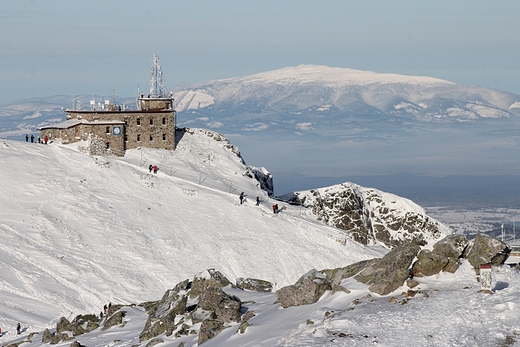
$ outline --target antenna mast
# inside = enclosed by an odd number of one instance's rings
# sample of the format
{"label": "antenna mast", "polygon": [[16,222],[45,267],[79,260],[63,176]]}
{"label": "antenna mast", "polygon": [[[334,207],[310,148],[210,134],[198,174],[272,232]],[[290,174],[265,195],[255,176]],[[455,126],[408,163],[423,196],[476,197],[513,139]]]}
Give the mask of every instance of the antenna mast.
{"label": "antenna mast", "polygon": [[159,58],[157,54],[153,54],[153,63],[152,68],[150,74],[150,97],[162,97],[164,94],[164,87],[163,80],[162,71],[161,67],[159,63]]}

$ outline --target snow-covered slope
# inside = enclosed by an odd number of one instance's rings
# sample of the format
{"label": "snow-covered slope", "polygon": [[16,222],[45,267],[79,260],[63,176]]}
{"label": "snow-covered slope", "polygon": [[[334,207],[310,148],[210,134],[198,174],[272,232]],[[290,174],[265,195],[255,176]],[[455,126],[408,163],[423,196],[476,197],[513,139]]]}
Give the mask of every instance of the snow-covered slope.
{"label": "snow-covered slope", "polygon": [[[193,129],[184,133],[175,152],[143,148],[129,151],[124,158],[91,157],[70,146],[54,143],[43,145],[12,141],[0,141],[0,161],[3,168],[0,173],[0,229],[2,236],[0,247],[1,276],[0,295],[0,326],[10,325],[19,320],[33,327],[41,327],[56,318],[82,312],[97,312],[104,302],[134,303],[154,299],[174,284],[206,268],[216,267],[232,280],[238,277],[262,278],[272,282],[278,287],[292,283],[303,273],[312,268],[330,268],[381,255],[384,250],[364,247],[352,241],[340,231],[308,218],[297,209],[289,208],[277,216],[273,216],[270,199],[254,179],[242,174],[249,172],[233,146],[212,132]],[[160,170],[156,175],[148,172],[148,164],[157,164]],[[238,196],[242,191],[247,200],[240,206]],[[254,206],[257,195],[261,200],[260,206]]]}
{"label": "snow-covered slope", "polygon": [[[353,241],[343,232],[317,221],[312,213],[301,207],[282,204],[270,199],[255,180],[243,174],[248,171],[234,147],[216,133],[198,129],[190,129],[182,134],[176,152],[143,148],[129,151],[124,158],[91,157],[81,152],[81,142],[75,146],[53,143],[46,145],[0,140],[0,231],[2,235],[0,246],[0,314],[1,343],[31,341],[30,346],[41,346],[43,328],[53,328],[61,315],[71,320],[78,314],[98,313],[105,304],[135,304],[161,298],[166,290],[208,268],[220,269],[232,282],[238,277],[260,278],[273,282],[276,289],[294,282],[310,269],[334,268],[385,254],[386,250],[376,246],[363,246]],[[367,286],[349,282],[350,293],[328,293],[316,304],[281,309],[273,293],[256,293],[227,288],[228,292],[238,296],[246,306],[257,314],[244,334],[234,334],[239,326],[232,326],[204,344],[208,346],[331,346],[370,345],[401,346],[403,339],[420,345],[453,346],[464,345],[487,346],[517,338],[519,277],[516,272],[504,270],[498,278],[500,285],[495,295],[477,293],[478,283],[469,267],[463,265],[457,274],[421,279],[416,298],[395,293],[396,303],[385,297],[367,297]],[[85,346],[145,346],[149,341],[139,343],[139,336],[148,317],[142,307],[125,307],[124,325],[79,336],[75,339]],[[173,336],[161,336],[165,346],[178,346],[181,341]],[[181,337],[186,346],[196,346],[196,334]],[[271,205],[277,202],[284,209],[275,216],[271,210]],[[148,164],[158,164],[159,174],[148,173]],[[398,208],[416,210],[417,206],[403,202]],[[22,322],[22,334],[17,336],[15,330],[16,322]],[[246,200],[241,206],[237,195],[245,192]],[[257,195],[261,200],[260,207],[253,204]],[[69,346],[72,341],[64,341],[56,346]]]}

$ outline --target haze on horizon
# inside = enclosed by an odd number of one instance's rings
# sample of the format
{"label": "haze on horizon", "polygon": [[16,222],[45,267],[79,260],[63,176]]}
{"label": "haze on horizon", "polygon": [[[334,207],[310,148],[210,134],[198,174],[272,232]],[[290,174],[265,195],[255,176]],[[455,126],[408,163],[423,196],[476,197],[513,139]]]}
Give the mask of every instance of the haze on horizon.
{"label": "haze on horizon", "polygon": [[520,94],[520,68],[516,59],[520,50],[520,28],[517,24],[520,3],[513,1],[492,2],[452,1],[421,2],[400,0],[391,3],[374,1],[329,1],[325,3],[310,1],[229,1],[224,4],[210,1],[189,2],[160,0],[149,3],[141,1],[92,1],[86,2],[22,0],[4,4],[1,15],[0,27],[4,35],[0,36],[1,53],[0,75],[4,77],[0,97],[0,104],[33,97],[92,94],[127,97],[135,95],[139,85],[142,91],[148,88],[148,75],[152,53],[159,52],[167,88],[216,79],[235,77],[303,64],[315,64],[381,72],[434,77],[465,84],[473,84]]}

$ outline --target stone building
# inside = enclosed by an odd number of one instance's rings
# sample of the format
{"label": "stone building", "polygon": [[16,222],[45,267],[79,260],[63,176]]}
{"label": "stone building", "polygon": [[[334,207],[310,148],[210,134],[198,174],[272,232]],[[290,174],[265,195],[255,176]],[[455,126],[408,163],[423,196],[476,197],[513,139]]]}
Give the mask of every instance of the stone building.
{"label": "stone building", "polygon": [[173,109],[173,97],[163,95],[162,72],[158,63],[158,57],[154,55],[154,63],[151,74],[151,86],[150,93],[146,95],[142,94],[137,98],[137,109],[133,110],[124,105],[118,105],[112,104],[108,101],[101,105],[96,106],[95,101],[91,101],[91,110],[66,110],[66,120],[60,123],[39,128],[41,140],[46,137],[50,140],[60,139],[64,143],[71,143],[79,141],[84,141],[94,138],[101,138],[105,143],[107,148],[115,155],[124,156],[125,150],[141,147],[175,150],[175,141],[176,115]]}

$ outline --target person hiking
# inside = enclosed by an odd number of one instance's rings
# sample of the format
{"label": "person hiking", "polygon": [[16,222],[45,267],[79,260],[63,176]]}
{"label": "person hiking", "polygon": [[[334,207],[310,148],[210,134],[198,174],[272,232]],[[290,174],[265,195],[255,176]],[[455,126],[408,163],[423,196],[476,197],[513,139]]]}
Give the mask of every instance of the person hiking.
{"label": "person hiking", "polygon": [[22,324],[18,323],[16,328],[17,330],[17,334],[18,336],[21,332],[21,325]]}
{"label": "person hiking", "polygon": [[48,136],[45,136],[44,139],[44,144],[47,144],[48,142]]}
{"label": "person hiking", "polygon": [[26,137],[26,142],[28,142],[29,137],[27,133],[26,135],[25,139]]}
{"label": "person hiking", "polygon": [[149,172],[151,173],[153,169],[153,167],[151,163],[149,166]]}
{"label": "person hiking", "polygon": [[278,213],[278,204],[276,204],[272,206],[273,210],[273,213],[276,214]]}
{"label": "person hiking", "polygon": [[257,196],[256,199],[256,206],[259,206],[260,202],[259,196]]}
{"label": "person hiking", "polygon": [[30,139],[31,137],[31,143],[34,143],[34,135],[31,135]]}
{"label": "person hiking", "polygon": [[159,168],[155,165],[154,164],[153,169],[154,174],[156,174]]}
{"label": "person hiking", "polygon": [[244,192],[241,192],[239,197],[240,201],[240,204],[242,204],[244,200]]}

